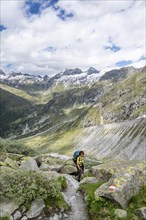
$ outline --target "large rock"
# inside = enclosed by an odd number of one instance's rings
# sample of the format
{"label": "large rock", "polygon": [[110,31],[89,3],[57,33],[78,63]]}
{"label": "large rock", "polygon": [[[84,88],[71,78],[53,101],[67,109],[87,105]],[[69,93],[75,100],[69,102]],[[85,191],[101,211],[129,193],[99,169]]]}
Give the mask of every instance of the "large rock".
{"label": "large rock", "polygon": [[10,167],[14,169],[18,169],[19,167],[16,161],[13,160],[9,158],[8,158],[3,162],[5,163]]}
{"label": "large rock", "polygon": [[67,165],[63,166],[60,172],[60,173],[65,174],[69,174],[73,173],[77,171],[76,167],[71,165]]}
{"label": "large rock", "polygon": [[26,212],[26,216],[30,219],[34,218],[40,215],[40,214],[44,208],[45,207],[45,203],[44,203],[43,199],[37,199],[31,203],[31,205],[30,209]]}
{"label": "large rock", "polygon": [[143,207],[135,210],[135,214],[141,218],[146,220],[146,207]]}
{"label": "large rock", "polygon": [[19,206],[16,200],[11,200],[11,201],[7,199],[4,199],[0,201],[0,216],[1,218],[4,217],[8,216],[9,217],[15,210],[19,208]]}
{"label": "large rock", "polygon": [[[64,165],[50,165],[46,166],[45,164],[45,168],[48,168],[49,171],[53,171],[60,172],[63,166]],[[40,166],[41,170],[45,170],[44,169],[43,163],[41,167]]]}
{"label": "large rock", "polygon": [[20,219],[22,215],[20,211],[17,210],[13,215],[13,219],[15,220],[19,220]]}
{"label": "large rock", "polygon": [[48,180],[56,180],[61,176],[63,176],[61,174],[55,171],[43,171],[43,173],[46,177]]}
{"label": "large rock", "polygon": [[138,193],[140,189],[141,185],[141,175],[142,175],[141,171],[133,168],[126,170],[123,172],[115,174],[108,182],[100,186],[95,192],[95,198],[97,198],[100,196],[108,198],[114,201],[119,204],[122,208],[125,208],[127,205],[130,199],[133,195]]}
{"label": "large rock", "polygon": [[107,182],[115,173],[124,172],[126,168],[127,169],[133,167],[134,169],[134,167],[142,172],[142,176],[143,184],[146,178],[144,173],[146,170],[146,161],[140,161],[142,162],[134,161],[130,161],[122,160],[120,161],[106,161],[104,162],[106,163],[95,166],[94,165],[91,169],[91,171],[94,177],[95,176],[98,180],[99,181],[103,181]]}
{"label": "large rock", "polygon": [[31,158],[27,160],[22,162],[22,164],[20,166],[21,169],[26,170],[38,170],[39,169],[37,164],[35,160],[36,159]]}

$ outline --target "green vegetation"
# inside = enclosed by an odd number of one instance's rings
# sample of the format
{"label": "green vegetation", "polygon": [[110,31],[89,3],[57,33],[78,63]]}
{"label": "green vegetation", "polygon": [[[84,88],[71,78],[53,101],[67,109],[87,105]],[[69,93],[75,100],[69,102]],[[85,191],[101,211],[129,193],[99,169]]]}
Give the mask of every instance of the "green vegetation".
{"label": "green vegetation", "polygon": [[133,196],[130,201],[128,207],[126,211],[128,212],[128,220],[131,220],[133,216],[134,210],[138,208],[145,207],[146,205],[146,195],[145,197],[146,193],[146,185],[144,185],[141,189],[139,193],[139,194]]}
{"label": "green vegetation", "polygon": [[[104,198],[99,197],[98,200],[95,200],[94,193],[97,188],[104,183],[99,182],[101,183],[88,184],[84,184],[81,186],[79,188],[80,191],[84,192],[84,193],[86,200],[87,207],[90,215],[90,219],[93,220],[103,220],[107,218],[105,217],[110,217],[111,220],[115,220],[115,218],[114,213],[115,209],[120,208],[119,205],[115,204],[109,200]],[[134,210],[138,208],[146,206],[146,197],[145,199],[146,191],[146,185],[142,187],[139,194],[132,197],[126,210],[128,215],[128,217],[124,220],[129,220],[133,219],[134,215]]]}
{"label": "green vegetation", "polygon": [[28,207],[31,202],[32,201],[37,198],[41,198],[45,200],[45,201],[50,203],[51,201],[51,207],[67,206],[64,201],[64,200],[60,191],[65,187],[65,177],[63,180],[63,176],[61,179],[57,180],[54,179],[53,181],[47,178],[42,172],[18,170],[16,171],[10,171],[6,173],[5,172],[1,170],[0,177],[0,190],[1,188],[0,195],[0,199],[6,198],[10,199],[15,198],[17,198],[19,203],[21,204],[23,203],[27,205]]}
{"label": "green vegetation", "polygon": [[14,88],[7,85],[1,84],[0,85],[1,89],[2,89],[19,97],[23,98],[36,104],[37,104],[41,103],[39,98],[31,95],[20,89]]}
{"label": "green vegetation", "polygon": [[9,218],[7,217],[0,217],[0,220],[9,220]]}
{"label": "green vegetation", "polygon": [[36,155],[36,154],[35,150],[30,148],[26,146],[20,141],[8,140],[0,138],[0,152],[13,153],[18,154],[22,154],[26,156],[32,156]]}

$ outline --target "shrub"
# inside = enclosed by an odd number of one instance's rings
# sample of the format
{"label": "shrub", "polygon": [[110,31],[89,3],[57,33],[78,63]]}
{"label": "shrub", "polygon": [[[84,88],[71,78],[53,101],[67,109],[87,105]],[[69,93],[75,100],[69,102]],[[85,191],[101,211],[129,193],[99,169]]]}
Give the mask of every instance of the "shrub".
{"label": "shrub", "polygon": [[22,154],[26,156],[33,156],[37,153],[34,150],[24,145],[22,142],[18,141],[11,140],[1,139],[0,137],[0,152],[5,152],[9,153]]}
{"label": "shrub", "polygon": [[5,197],[10,199],[14,198],[18,198],[18,202],[23,203],[28,204],[35,199],[40,197],[44,199],[50,198],[54,200],[54,201],[58,199],[62,199],[62,196],[60,192],[61,188],[62,187],[60,182],[56,180],[57,181],[52,181],[47,179],[41,172],[31,171],[27,171],[15,170],[17,171],[13,171],[5,173],[1,170],[0,181],[0,190],[1,188],[0,195],[0,199],[5,198]]}

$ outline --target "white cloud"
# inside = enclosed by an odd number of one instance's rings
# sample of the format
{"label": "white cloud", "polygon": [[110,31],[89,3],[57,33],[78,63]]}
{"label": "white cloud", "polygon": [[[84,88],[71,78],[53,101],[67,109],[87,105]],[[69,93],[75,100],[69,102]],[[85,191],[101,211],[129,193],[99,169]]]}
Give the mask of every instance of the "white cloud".
{"label": "white cloud", "polygon": [[[40,0],[32,0],[34,1],[41,2],[41,14],[32,15],[28,17],[26,11],[28,10],[24,0],[9,0],[9,2],[4,0],[2,3],[2,24],[9,28],[1,33],[1,44],[2,56],[1,54],[2,67],[4,70],[8,70],[7,65],[12,63],[11,70],[33,73],[46,74],[54,74],[61,71],[66,68],[73,68],[78,67],[84,69],[93,66],[98,69],[103,69],[115,66],[116,63],[125,60],[131,60],[134,64],[139,63],[144,64],[144,61],[138,62],[141,57],[145,56],[145,10],[144,1],[123,0],[119,1],[83,1],[78,0],[74,1],[60,0],[56,5],[60,10],[54,10],[53,7],[45,8],[46,1]],[[65,10],[65,15],[72,13],[73,17],[66,17],[65,22],[58,16],[61,12],[61,9]],[[104,48],[113,44],[121,48],[121,50],[114,52],[110,50],[105,50]]]}

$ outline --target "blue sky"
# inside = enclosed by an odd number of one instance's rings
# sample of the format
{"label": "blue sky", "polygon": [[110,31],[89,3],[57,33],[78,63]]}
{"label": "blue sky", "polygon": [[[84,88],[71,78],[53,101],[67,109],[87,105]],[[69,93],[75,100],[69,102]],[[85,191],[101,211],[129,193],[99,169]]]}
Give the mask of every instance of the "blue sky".
{"label": "blue sky", "polygon": [[138,67],[144,66],[146,61],[145,58],[146,54],[145,47],[145,35],[146,5],[144,0],[128,0],[108,1],[100,0],[96,1],[46,0],[11,0],[11,1],[1,1],[1,23],[0,27],[1,37],[1,68],[7,71],[18,71],[36,74],[55,74],[67,68],[80,68],[84,70],[92,66],[100,70],[118,68],[123,66],[132,65]]}

